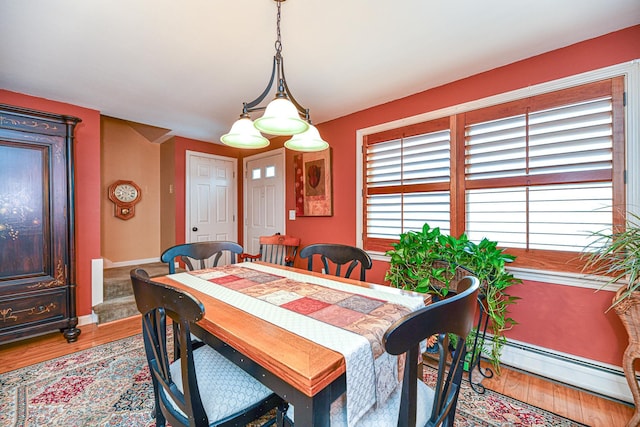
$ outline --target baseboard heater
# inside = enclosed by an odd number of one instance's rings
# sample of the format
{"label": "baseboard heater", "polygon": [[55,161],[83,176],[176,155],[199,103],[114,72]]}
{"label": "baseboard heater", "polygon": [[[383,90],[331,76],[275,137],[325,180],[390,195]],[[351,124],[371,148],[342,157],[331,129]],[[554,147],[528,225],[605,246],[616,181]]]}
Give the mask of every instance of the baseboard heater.
{"label": "baseboard heater", "polygon": [[[622,369],[616,366],[544,348],[510,339],[504,346],[501,357],[501,363],[510,367],[571,386],[625,403],[633,403],[633,398]],[[480,375],[474,375],[474,380],[479,379]],[[484,342],[487,349],[490,343]],[[493,337],[487,336],[489,342]]]}

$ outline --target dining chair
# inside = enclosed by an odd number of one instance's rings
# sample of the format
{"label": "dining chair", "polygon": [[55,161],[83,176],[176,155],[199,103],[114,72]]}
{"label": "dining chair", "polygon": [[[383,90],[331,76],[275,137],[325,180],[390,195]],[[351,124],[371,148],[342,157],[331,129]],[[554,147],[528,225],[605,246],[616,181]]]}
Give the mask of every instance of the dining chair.
{"label": "dining chair", "polygon": [[[229,252],[230,260],[232,264],[236,262],[236,256],[241,254],[243,250],[242,246],[232,241],[204,241],[177,245],[169,248],[161,255],[161,261],[168,264],[169,274],[175,274],[175,262],[179,260],[183,262],[188,271],[192,271],[196,269],[203,269],[207,267],[216,267],[224,254]],[[176,359],[180,350],[180,344],[174,335],[174,352]],[[200,339],[192,334],[191,338],[194,348],[203,344]],[[207,261],[211,259],[211,263],[207,266]],[[195,268],[193,262],[197,261]]]}
{"label": "dining chair", "polygon": [[[175,274],[175,263],[178,259],[183,262],[189,271],[196,270],[192,261],[199,261],[196,268],[201,269],[217,266],[222,256],[227,252],[230,256],[230,263],[236,263],[236,256],[242,254],[243,250],[242,246],[237,243],[230,241],[208,241],[204,242],[199,242],[182,244],[171,247],[164,251],[160,258],[162,262],[168,263],[169,269],[169,274]],[[213,258],[211,265],[207,265],[206,261]]]}
{"label": "dining chair", "polygon": [[239,256],[241,261],[255,261],[257,260],[280,265],[293,266],[300,244],[300,238],[283,235],[277,233],[271,236],[261,236],[259,239],[259,253],[254,255],[244,253]]}
{"label": "dining chair", "polygon": [[[403,427],[426,426],[439,426],[452,427],[463,373],[464,356],[466,352],[466,339],[473,327],[479,286],[478,278],[468,276],[459,281],[457,294],[408,314],[389,327],[383,337],[383,344],[386,352],[392,355],[405,355],[405,359],[402,384],[391,394],[385,402],[371,409],[358,421],[358,425],[367,426],[396,426]],[[436,334],[438,335],[439,356],[437,377],[434,389],[428,386],[419,378],[420,342]],[[330,422],[331,427],[347,426],[345,394],[332,404]],[[285,425],[294,426],[295,407],[289,405],[285,419]],[[455,344],[450,352],[449,342],[450,336],[455,336]],[[447,372],[447,357],[451,353],[450,369]]]}
{"label": "dining chair", "polygon": [[[372,265],[371,257],[363,250],[356,247],[340,244],[331,244],[323,243],[321,244],[314,244],[304,247],[300,252],[300,258],[308,258],[308,270],[313,272],[313,259],[314,255],[319,255],[324,267],[324,273],[349,278],[355,268],[360,264],[360,281],[366,281],[366,270],[371,269]],[[341,273],[342,265],[349,264],[343,276]],[[333,264],[331,269],[328,260]]]}
{"label": "dining chair", "polygon": [[[201,302],[187,292],[152,280],[143,269],[134,269],[130,271],[137,308],[142,315],[142,330],[146,354],[154,390],[155,418],[156,426],[165,426],[167,420],[173,426],[211,426],[244,425],[266,414],[274,408],[283,409],[283,401],[268,388],[212,348],[206,345],[194,350],[189,339],[191,324],[201,319],[204,313],[204,308]],[[173,362],[169,361],[167,318],[171,319],[173,334],[177,335],[181,346],[179,356]],[[271,425],[277,420],[271,419],[263,425]]]}

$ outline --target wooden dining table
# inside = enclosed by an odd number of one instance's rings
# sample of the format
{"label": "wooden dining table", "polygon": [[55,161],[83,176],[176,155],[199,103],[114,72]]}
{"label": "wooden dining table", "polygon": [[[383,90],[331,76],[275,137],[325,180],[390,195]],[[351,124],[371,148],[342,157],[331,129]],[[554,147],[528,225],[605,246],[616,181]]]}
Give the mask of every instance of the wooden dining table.
{"label": "wooden dining table", "polygon": [[[345,392],[347,387],[345,358],[343,354],[304,337],[197,289],[178,280],[178,274],[153,278],[158,281],[186,291],[201,301],[205,309],[204,317],[193,326],[192,333],[271,389],[285,400],[294,405],[296,425],[308,427],[329,425],[330,404]],[[285,275],[291,272],[300,277],[317,277],[339,283],[367,289],[382,299],[393,294],[417,297],[414,293],[376,284],[322,274],[294,268],[257,262]],[[429,295],[419,294],[425,303],[429,303]]]}

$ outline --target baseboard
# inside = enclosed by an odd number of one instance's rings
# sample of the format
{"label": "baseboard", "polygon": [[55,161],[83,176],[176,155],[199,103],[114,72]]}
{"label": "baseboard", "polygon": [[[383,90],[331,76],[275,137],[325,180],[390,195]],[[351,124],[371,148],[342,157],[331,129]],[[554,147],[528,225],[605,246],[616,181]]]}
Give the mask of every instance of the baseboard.
{"label": "baseboard", "polygon": [[505,345],[501,357],[501,361],[504,365],[509,366],[582,389],[625,402],[633,403],[633,398],[622,369],[616,366],[556,351],[513,340],[509,340]]}
{"label": "baseboard", "polygon": [[96,314],[92,312],[90,315],[80,316],[78,319],[78,326],[83,326],[85,325],[97,323],[98,319]]}
{"label": "baseboard", "polygon": [[103,275],[104,263],[102,257],[97,259],[91,259],[91,270],[92,292],[92,307],[97,305],[103,302],[104,297],[103,284]]}
{"label": "baseboard", "polygon": [[105,259],[105,268],[125,267],[126,266],[138,265],[152,263],[161,262],[160,258],[149,258],[147,259],[143,259],[133,260],[118,262],[111,262]]}

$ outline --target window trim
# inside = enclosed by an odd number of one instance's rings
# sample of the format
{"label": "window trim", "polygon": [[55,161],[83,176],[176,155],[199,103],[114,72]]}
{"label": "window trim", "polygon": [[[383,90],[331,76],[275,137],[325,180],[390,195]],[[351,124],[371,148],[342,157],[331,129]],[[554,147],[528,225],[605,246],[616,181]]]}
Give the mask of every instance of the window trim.
{"label": "window trim", "polygon": [[[640,169],[632,166],[640,164],[640,58],[631,61],[544,83],[524,88],[413,116],[356,130],[356,246],[363,248],[363,184],[363,153],[365,136],[438,119],[517,100],[530,96],[552,92],[619,76],[624,77],[626,96],[626,107],[624,112],[625,128],[625,147],[626,159],[622,160],[626,166],[626,204],[628,213],[640,214]],[[520,271],[528,271],[527,279],[540,276],[538,280],[546,282],[551,275],[550,283],[557,283],[557,277],[564,276],[560,271],[547,274],[541,270],[524,268]],[[374,259],[388,261],[383,252],[368,251]],[[566,277],[572,277],[576,274],[568,273]],[[584,275],[586,281],[593,280]],[[592,283],[584,287],[593,287]]]}

